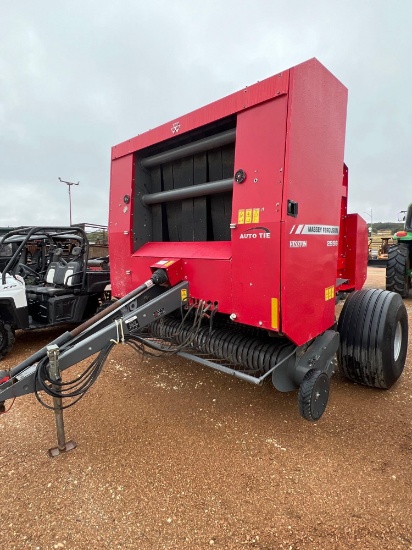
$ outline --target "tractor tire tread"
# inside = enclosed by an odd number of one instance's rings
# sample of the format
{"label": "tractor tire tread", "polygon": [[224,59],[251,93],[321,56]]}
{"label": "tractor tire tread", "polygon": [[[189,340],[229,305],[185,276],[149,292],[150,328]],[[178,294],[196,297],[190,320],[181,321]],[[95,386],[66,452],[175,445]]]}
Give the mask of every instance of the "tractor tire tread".
{"label": "tractor tire tread", "polygon": [[405,246],[401,244],[392,246],[389,250],[386,271],[386,290],[395,292],[403,298],[407,297],[409,293],[409,279],[407,273],[409,266],[409,249]]}

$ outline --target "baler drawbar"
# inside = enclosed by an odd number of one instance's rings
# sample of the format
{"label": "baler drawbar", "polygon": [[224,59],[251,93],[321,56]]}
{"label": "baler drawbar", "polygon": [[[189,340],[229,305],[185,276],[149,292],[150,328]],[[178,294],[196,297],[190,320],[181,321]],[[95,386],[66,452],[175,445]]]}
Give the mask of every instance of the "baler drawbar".
{"label": "baler drawbar", "polygon": [[[4,410],[6,400],[33,392],[42,403],[41,391],[52,396],[58,425],[59,451],[67,449],[61,416],[63,398],[70,398],[69,407],[84,395],[96,380],[113,345],[124,343],[143,353],[175,354],[258,385],[269,379],[279,392],[298,390],[298,412],[310,422],[320,419],[328,402],[330,379],[337,365],[344,376],[359,384],[388,390],[402,374],[406,358],[408,335],[408,316],[400,295],[385,290],[363,289],[367,266],[367,227],[360,215],[347,213],[348,169],[344,163],[347,90],[326,68],[313,58],[308,61],[118,145],[112,148],[109,233],[110,275],[114,303],[72,331],[65,334],[9,371],[0,371],[0,406]],[[60,372],[95,354],[99,354],[81,376],[62,383]],[[344,300],[342,311],[336,321],[336,303]]]}

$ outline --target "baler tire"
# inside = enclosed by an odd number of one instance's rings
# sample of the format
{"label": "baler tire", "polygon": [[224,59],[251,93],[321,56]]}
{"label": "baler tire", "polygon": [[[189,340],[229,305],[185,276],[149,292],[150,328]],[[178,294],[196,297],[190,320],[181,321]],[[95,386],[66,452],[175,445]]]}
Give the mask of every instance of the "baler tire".
{"label": "baler tire", "polygon": [[410,284],[410,278],[407,271],[410,269],[409,247],[400,244],[392,246],[389,250],[386,271],[386,290],[398,293],[402,298],[406,298],[409,294]]}
{"label": "baler tire", "polygon": [[0,358],[2,358],[12,349],[15,339],[14,331],[11,326],[11,325],[0,320]]}
{"label": "baler tire", "polygon": [[406,308],[399,294],[377,289],[365,289],[352,293],[347,299],[343,307],[338,324],[338,331],[340,335],[340,345],[338,351],[338,362],[341,373],[350,380],[356,383],[376,388],[389,389],[400,377],[404,368],[406,358],[408,342],[408,318]]}
{"label": "baler tire", "polygon": [[298,407],[301,416],[307,420],[313,422],[319,420],[325,411],[328,400],[330,383],[328,375],[324,372],[316,369],[310,369],[305,375],[299,388],[298,395]]}

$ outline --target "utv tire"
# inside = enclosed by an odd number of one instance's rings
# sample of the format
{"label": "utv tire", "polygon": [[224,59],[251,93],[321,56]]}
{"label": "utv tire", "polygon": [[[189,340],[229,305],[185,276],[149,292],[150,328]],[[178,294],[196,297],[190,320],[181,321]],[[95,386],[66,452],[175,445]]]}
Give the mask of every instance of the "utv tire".
{"label": "utv tire", "polygon": [[0,358],[4,357],[12,348],[15,340],[14,331],[9,324],[5,323],[0,320]]}
{"label": "utv tire", "polygon": [[95,314],[93,315],[96,315],[104,311],[114,303],[118,300],[112,299],[111,299],[104,302],[97,308]]}
{"label": "utv tire", "polygon": [[388,389],[398,380],[404,368],[406,358],[408,341],[408,318],[405,306],[399,294],[382,290],[371,289],[353,292],[347,299],[343,307],[338,324],[338,331],[340,335],[340,345],[338,351],[338,361],[340,369],[343,375],[353,382],[376,388]]}
{"label": "utv tire", "polygon": [[305,375],[299,389],[298,396],[298,405],[299,411],[302,417],[310,421],[317,421],[325,411],[328,400],[330,383],[328,375],[324,372],[316,369],[310,369]]}
{"label": "utv tire", "polygon": [[402,298],[406,298],[409,294],[410,284],[410,278],[407,272],[410,268],[409,247],[399,244],[394,246],[389,249],[386,271],[386,290],[398,293]]}

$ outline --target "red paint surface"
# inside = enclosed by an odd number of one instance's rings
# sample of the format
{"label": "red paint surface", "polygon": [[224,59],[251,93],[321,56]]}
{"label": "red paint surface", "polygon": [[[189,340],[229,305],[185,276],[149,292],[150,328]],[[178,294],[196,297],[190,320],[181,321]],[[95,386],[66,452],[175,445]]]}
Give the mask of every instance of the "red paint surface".
{"label": "red paint surface", "polygon": [[[347,96],[347,89],[324,67],[314,59],[291,69],[288,103],[288,111],[284,193],[282,206],[284,223],[282,235],[281,266],[282,331],[298,344],[305,342],[334,325],[335,303],[333,299],[325,300],[325,289],[335,285],[338,256],[338,246],[327,246],[338,239],[338,235],[319,234],[293,235],[293,226],[299,224],[310,225],[340,226],[342,187],[342,170],[344,154]],[[299,214],[296,218],[286,215],[287,199],[299,202]],[[289,241],[307,241],[307,247],[292,248]]]}
{"label": "red paint surface", "polygon": [[[247,174],[245,182],[234,186],[233,198],[232,221],[237,227],[232,230],[233,270],[232,288],[233,302],[233,311],[236,315],[238,322],[271,329],[271,298],[280,298],[280,252],[281,210],[285,148],[287,104],[287,95],[258,105],[238,115],[235,160],[235,172],[242,168]],[[238,212],[242,209],[259,209],[259,222],[238,224]]]}

